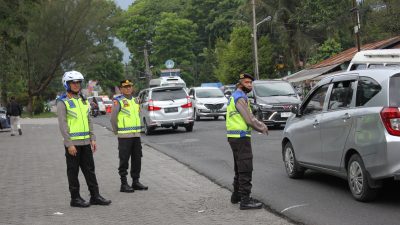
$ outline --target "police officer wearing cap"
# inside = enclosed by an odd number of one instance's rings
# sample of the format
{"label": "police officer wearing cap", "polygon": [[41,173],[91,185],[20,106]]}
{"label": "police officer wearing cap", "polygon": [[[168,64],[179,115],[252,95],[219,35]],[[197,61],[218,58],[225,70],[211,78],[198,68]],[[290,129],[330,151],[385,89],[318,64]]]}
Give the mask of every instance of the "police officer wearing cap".
{"label": "police officer wearing cap", "polygon": [[[62,135],[64,139],[65,152],[67,168],[67,172],[69,187],[71,198],[70,206],[75,207],[88,207],[91,205],[108,205],[112,202],[103,198],[99,193],[99,189],[95,172],[95,166],[93,157],[93,153],[97,151],[96,139],[93,130],[93,126],[89,114],[89,103],[81,93],[81,84],[84,79],[83,75],[77,71],[68,71],[63,76],[62,81],[63,85],[67,92],[57,99],[57,110],[59,126]],[[80,186],[78,178],[79,168],[82,170],[91,196],[90,203],[85,201],[80,195]]]}
{"label": "police officer wearing cap", "polygon": [[[114,102],[111,114],[111,118],[110,120],[114,134],[118,135],[118,144],[120,164],[118,169],[121,181],[120,191],[129,193],[135,190],[146,190],[149,188],[139,182],[141,167],[142,149],[140,135],[141,129],[141,125],[139,113],[139,105],[135,98],[132,97],[133,89],[133,83],[129,80],[122,80],[119,87],[122,94],[114,99]],[[132,187],[128,183],[127,179],[130,157],[131,159],[131,165],[130,174],[132,178]]]}
{"label": "police officer wearing cap", "polygon": [[234,190],[231,197],[231,202],[235,204],[240,202],[240,210],[251,209],[259,209],[262,207],[262,203],[250,197],[252,185],[253,157],[251,143],[251,130],[254,129],[264,134],[268,135],[268,129],[266,125],[255,118],[251,111],[249,101],[246,94],[252,91],[252,83],[255,79],[249,74],[245,73],[239,75],[239,80],[236,91],[231,96],[228,102],[226,121],[227,133],[228,141],[233,152],[234,164],[234,170],[235,174],[233,184]]}

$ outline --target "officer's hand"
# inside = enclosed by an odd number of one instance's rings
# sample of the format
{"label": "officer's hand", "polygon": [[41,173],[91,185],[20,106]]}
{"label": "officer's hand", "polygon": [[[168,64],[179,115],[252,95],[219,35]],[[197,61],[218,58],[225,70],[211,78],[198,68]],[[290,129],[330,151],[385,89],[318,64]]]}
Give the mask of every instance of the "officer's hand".
{"label": "officer's hand", "polygon": [[68,147],[68,153],[73,156],[76,156],[77,152],[76,147],[73,145],[72,145]]}
{"label": "officer's hand", "polygon": [[264,128],[262,133],[266,135],[270,134],[268,132],[268,128],[265,124],[265,128]]}
{"label": "officer's hand", "polygon": [[93,140],[89,143],[91,144],[91,148],[93,153],[96,152],[97,148],[97,146],[96,141]]}

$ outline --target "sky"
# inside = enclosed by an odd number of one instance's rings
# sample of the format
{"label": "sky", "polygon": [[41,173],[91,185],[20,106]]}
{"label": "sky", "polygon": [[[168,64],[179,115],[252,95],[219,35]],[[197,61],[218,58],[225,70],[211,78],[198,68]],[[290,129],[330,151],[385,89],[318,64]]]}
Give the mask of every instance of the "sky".
{"label": "sky", "polygon": [[[119,41],[121,40],[115,39],[114,41],[114,45],[121,49],[122,52],[124,53],[123,58],[123,63],[128,63],[129,61],[130,52],[129,51],[124,42]],[[125,10],[132,4],[134,0],[114,0],[117,5],[121,8]]]}

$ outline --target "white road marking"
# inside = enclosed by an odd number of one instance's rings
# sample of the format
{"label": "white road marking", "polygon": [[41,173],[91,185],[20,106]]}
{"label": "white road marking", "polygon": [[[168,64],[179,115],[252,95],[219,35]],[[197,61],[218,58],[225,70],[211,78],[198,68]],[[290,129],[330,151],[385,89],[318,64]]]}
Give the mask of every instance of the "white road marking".
{"label": "white road marking", "polygon": [[293,208],[302,207],[302,206],[306,206],[309,204],[299,204],[301,205],[297,205],[291,206],[287,208],[286,208],[280,212],[282,213]]}

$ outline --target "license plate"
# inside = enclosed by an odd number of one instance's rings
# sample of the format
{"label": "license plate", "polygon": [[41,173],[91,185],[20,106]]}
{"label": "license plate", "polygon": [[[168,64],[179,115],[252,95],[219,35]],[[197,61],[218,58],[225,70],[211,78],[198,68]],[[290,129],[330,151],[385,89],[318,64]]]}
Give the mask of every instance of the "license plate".
{"label": "license plate", "polygon": [[281,115],[281,117],[286,118],[290,117],[291,116],[291,112],[282,112]]}
{"label": "license plate", "polygon": [[164,109],[165,113],[169,113],[178,112],[178,108],[176,107],[172,107],[170,108],[166,108]]}

